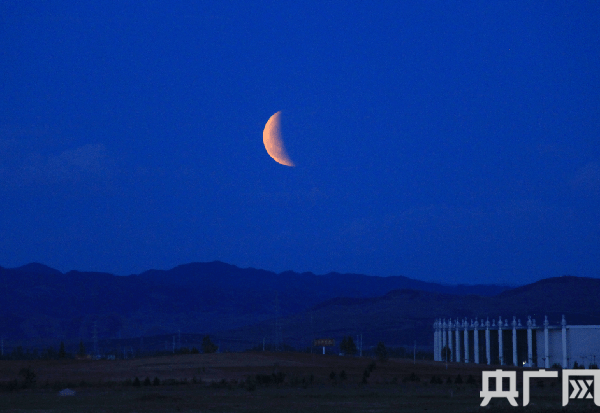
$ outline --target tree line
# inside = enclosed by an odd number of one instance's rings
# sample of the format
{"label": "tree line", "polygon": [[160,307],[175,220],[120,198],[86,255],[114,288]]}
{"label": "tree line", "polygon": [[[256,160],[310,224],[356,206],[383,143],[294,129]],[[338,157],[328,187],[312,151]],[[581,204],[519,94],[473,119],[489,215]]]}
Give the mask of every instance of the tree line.
{"label": "tree line", "polygon": [[[41,350],[37,348],[29,349],[20,345],[13,348],[10,352],[0,355],[0,360],[32,360],[41,359],[50,360],[71,359],[77,357],[88,357],[88,352],[82,340],[80,340],[77,353],[67,352],[64,341],[61,341],[57,350],[54,346],[49,346]],[[190,348],[184,347],[176,350],[176,354],[187,354],[214,353],[218,351],[218,346],[211,341],[210,336],[204,336],[200,347],[201,351],[195,347]],[[112,350],[106,354],[118,355],[118,350]],[[170,352],[165,352],[165,354],[173,354]]]}

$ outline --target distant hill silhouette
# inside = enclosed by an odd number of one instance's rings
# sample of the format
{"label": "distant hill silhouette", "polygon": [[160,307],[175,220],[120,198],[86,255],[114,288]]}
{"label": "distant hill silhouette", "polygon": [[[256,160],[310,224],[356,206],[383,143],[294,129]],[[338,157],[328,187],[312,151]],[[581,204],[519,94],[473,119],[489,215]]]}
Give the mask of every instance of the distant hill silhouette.
{"label": "distant hill silhouette", "polygon": [[194,333],[214,332],[256,324],[275,317],[275,299],[277,295],[280,316],[288,316],[302,312],[324,301],[338,297],[371,298],[383,295],[393,290],[408,288],[432,292],[445,292],[462,295],[469,294],[492,295],[507,290],[506,286],[488,285],[466,286],[447,286],[415,280],[400,276],[382,277],[333,273],[321,275],[288,271],[280,274],[251,268],[243,269],[217,261],[208,263],[192,263],[178,266],[170,270],[151,270],[137,275],[117,276],[106,273],[70,271],[65,274],[37,262],[10,269],[0,267],[0,334],[6,338],[33,340],[38,339],[91,339],[95,323],[100,338],[133,337],[171,333],[179,331]]}
{"label": "distant hill silhouette", "polygon": [[[304,312],[280,319],[281,335],[286,343],[298,347],[307,347],[313,337],[331,337],[340,340],[343,336],[363,334],[365,346],[373,346],[379,341],[398,346],[411,346],[415,340],[421,346],[433,346],[432,324],[435,318],[484,319],[488,317],[497,321],[499,316],[512,322],[513,315],[520,319],[524,325],[529,315],[536,319],[538,325],[542,325],[546,314],[551,324],[559,324],[563,313],[569,324],[591,324],[600,325],[600,280],[569,276],[546,279],[524,286],[505,291],[493,297],[471,295],[461,296],[452,294],[404,289],[391,291],[383,296],[367,298],[334,298],[321,303]],[[218,338],[233,348],[242,340],[258,343],[265,335],[273,341],[273,321],[217,334]]]}
{"label": "distant hill silhouette", "polygon": [[[211,334],[224,350],[243,350],[263,343],[274,345],[277,325],[282,341],[297,348],[309,346],[313,337],[331,337],[340,340],[343,336],[363,334],[365,347],[383,341],[390,345],[411,345],[416,340],[419,346],[432,346],[432,324],[435,317],[475,319],[502,317],[511,321],[514,314],[524,322],[529,314],[541,324],[546,314],[552,323],[558,323],[563,313],[571,324],[600,324],[600,279],[567,276],[545,279],[535,283],[510,289],[503,286],[447,286],[399,277],[377,277],[355,274],[276,273],[250,268],[244,269],[220,262],[185,264],[166,271],[152,270],[137,275],[117,276],[106,273],[70,271],[65,274],[37,262],[13,269],[0,268],[0,335],[12,343],[20,342],[27,347],[61,341],[90,341],[95,327],[100,339],[129,339],[128,344],[138,342],[133,338],[145,336],[147,349],[170,342],[174,334]],[[279,318],[275,322],[277,296]]]}
{"label": "distant hill silhouette", "polygon": [[56,275],[61,275],[62,273],[57,270],[40,263],[30,263],[14,269],[22,272],[41,275],[47,275],[51,276]]}

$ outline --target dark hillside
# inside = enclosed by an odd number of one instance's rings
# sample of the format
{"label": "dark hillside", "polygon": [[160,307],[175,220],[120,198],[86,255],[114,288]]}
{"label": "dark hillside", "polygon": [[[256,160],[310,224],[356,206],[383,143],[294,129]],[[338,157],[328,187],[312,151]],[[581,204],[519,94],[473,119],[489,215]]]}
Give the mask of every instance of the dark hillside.
{"label": "dark hillside", "polygon": [[95,323],[100,338],[134,337],[178,332],[201,333],[218,331],[255,324],[275,317],[275,301],[277,297],[280,316],[287,316],[304,311],[324,301],[339,297],[358,298],[374,298],[399,288],[419,288],[429,291],[449,291],[466,294],[484,290],[489,293],[505,291],[507,287],[497,286],[446,286],[414,280],[402,276],[378,277],[355,274],[337,274],[317,275],[310,273],[285,272],[280,274],[251,268],[244,269],[217,261],[208,263],[192,263],[178,266],[170,270],[150,270],[138,275],[118,276],[106,273],[70,271],[65,274],[37,262],[12,269],[0,268],[0,299],[3,305],[0,311],[0,327],[4,338],[30,340],[91,339]]}

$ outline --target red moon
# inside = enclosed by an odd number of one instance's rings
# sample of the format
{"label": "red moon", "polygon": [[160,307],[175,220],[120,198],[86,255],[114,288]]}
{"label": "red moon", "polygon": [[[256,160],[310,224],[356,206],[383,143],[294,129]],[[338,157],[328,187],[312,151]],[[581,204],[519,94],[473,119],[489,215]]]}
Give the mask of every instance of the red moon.
{"label": "red moon", "polygon": [[288,155],[283,141],[281,129],[281,111],[279,111],[270,117],[270,118],[266,124],[263,133],[263,141],[266,151],[274,160],[280,164],[292,167],[296,166]]}

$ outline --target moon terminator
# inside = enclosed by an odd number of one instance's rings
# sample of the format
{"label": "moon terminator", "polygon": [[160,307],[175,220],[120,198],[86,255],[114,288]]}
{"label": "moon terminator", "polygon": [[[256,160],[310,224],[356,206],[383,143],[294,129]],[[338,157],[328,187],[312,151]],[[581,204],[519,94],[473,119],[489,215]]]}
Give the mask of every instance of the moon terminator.
{"label": "moon terminator", "polygon": [[263,133],[263,143],[268,154],[277,162],[283,165],[294,167],[295,165],[287,153],[283,140],[281,129],[281,111],[279,111],[271,116],[265,126]]}

